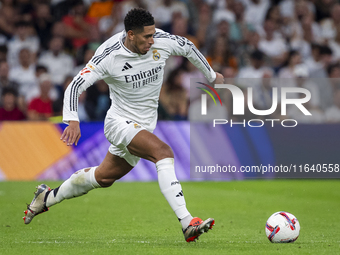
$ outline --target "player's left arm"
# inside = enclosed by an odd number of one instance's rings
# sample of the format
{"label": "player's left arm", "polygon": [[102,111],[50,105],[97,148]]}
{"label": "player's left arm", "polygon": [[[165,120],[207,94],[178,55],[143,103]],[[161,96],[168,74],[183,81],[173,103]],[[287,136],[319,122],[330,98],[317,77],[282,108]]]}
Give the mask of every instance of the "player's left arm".
{"label": "player's left arm", "polygon": [[167,37],[165,40],[171,52],[171,55],[180,55],[185,57],[203,73],[210,83],[223,83],[223,75],[213,70],[206,59],[200,51],[196,47],[191,41],[184,37],[179,36],[175,35],[171,35],[166,33]]}

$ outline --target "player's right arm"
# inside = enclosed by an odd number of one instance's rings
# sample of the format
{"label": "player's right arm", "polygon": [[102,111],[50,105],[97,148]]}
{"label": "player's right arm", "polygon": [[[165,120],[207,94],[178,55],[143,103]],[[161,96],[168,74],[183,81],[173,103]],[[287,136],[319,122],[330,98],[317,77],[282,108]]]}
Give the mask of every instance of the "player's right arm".
{"label": "player's right arm", "polygon": [[67,88],[64,94],[63,115],[63,122],[70,126],[66,127],[60,139],[69,146],[73,145],[74,143],[76,146],[81,136],[79,124],[78,109],[78,99],[81,93],[98,80],[106,78],[105,71],[105,61],[97,62],[98,56],[94,56],[89,62],[74,78]]}
{"label": "player's right arm", "polygon": [[81,134],[80,130],[79,123],[78,121],[69,121],[69,126],[66,127],[60,139],[65,143],[67,143],[67,146],[71,146],[74,143],[76,146],[81,136]]}

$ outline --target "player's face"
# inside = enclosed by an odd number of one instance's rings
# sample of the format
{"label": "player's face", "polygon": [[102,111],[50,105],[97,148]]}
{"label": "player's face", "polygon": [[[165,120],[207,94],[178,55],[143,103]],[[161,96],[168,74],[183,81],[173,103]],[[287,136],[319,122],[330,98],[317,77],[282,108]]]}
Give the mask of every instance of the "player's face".
{"label": "player's face", "polygon": [[152,26],[144,26],[144,31],[134,34],[134,36],[132,42],[133,47],[136,53],[138,53],[144,55],[148,52],[150,48],[154,43],[154,41],[153,36],[156,31],[155,29],[155,25],[150,25]]}

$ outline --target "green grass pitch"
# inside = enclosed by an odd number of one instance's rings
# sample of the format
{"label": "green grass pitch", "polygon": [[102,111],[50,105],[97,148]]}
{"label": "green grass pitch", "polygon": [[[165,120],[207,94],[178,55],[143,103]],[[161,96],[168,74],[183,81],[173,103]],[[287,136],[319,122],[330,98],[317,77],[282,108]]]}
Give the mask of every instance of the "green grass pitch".
{"label": "green grass pitch", "polygon": [[[216,221],[214,229],[201,236],[197,243],[186,243],[181,232],[180,224],[160,192],[157,182],[145,183],[115,183],[111,188],[95,190],[84,196],[66,201],[53,207],[49,211],[38,216],[28,225],[24,225],[22,218],[24,216],[25,204],[30,202],[38,182],[0,182],[0,254],[151,254],[263,254],[340,254],[340,180],[251,180],[249,181],[217,182],[183,182],[182,185],[189,211],[195,216],[203,218],[214,217]],[[300,236],[295,243],[271,244],[265,236],[265,224],[268,217],[273,213],[281,210],[291,212],[297,217],[301,225]],[[52,187],[57,187],[61,182],[45,182]]]}

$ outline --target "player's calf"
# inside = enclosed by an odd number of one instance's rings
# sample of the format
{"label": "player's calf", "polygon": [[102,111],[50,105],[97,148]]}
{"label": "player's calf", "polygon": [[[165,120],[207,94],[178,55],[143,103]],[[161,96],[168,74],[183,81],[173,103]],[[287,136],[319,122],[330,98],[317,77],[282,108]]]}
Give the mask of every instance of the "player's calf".
{"label": "player's calf", "polygon": [[49,207],[61,202],[65,199],[69,199],[87,194],[90,190],[101,187],[96,180],[95,175],[95,171],[97,167],[91,167],[93,168],[88,168],[80,170],[71,175],[71,177],[65,181],[62,185],[46,194],[46,206]]}
{"label": "player's calf", "polygon": [[66,199],[77,197],[83,195],[87,193],[92,189],[100,187],[95,178],[95,171],[97,167],[88,168],[80,170],[75,173],[67,180],[60,186],[55,189],[51,190],[47,185],[43,184],[39,185],[36,192],[31,204],[27,206],[27,210],[25,212],[25,216],[24,218],[25,224],[29,224],[35,216],[39,214],[48,210],[48,207],[52,206]]}

